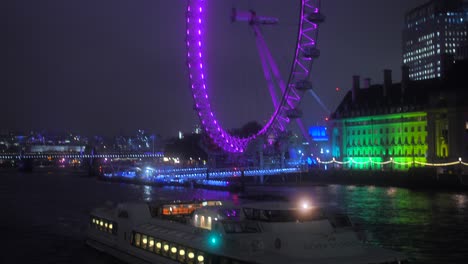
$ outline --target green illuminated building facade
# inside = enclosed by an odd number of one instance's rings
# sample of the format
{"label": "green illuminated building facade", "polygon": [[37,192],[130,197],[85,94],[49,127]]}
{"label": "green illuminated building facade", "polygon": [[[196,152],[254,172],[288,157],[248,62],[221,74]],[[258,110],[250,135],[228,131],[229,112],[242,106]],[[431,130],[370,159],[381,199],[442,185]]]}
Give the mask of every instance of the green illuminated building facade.
{"label": "green illuminated building facade", "polygon": [[408,67],[402,67],[403,77],[401,83],[392,83],[390,70],[384,70],[384,85],[371,85],[368,81],[364,88],[360,88],[360,76],[354,76],[352,89],[345,97],[331,117],[330,131],[331,135],[332,153],[336,160],[345,162],[343,168],[370,170],[406,170],[412,167],[423,166],[419,163],[434,162],[447,162],[456,160],[460,157],[468,157],[468,124],[467,95],[468,85],[467,81],[441,80],[437,79],[420,81],[410,81]]}

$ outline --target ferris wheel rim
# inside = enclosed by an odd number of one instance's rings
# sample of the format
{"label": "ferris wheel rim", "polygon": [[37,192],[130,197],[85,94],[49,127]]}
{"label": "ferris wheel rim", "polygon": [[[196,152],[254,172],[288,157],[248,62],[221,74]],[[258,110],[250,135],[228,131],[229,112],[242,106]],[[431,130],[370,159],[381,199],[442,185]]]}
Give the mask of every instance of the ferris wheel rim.
{"label": "ferris wheel rim", "polygon": [[[194,102],[194,109],[196,110],[202,126],[204,130],[214,142],[219,147],[228,152],[241,153],[245,151],[249,142],[273,129],[283,131],[286,123],[290,123],[286,112],[298,106],[303,94],[295,90],[295,83],[298,68],[304,68],[302,79],[308,80],[311,71],[312,63],[301,62],[301,53],[304,53],[303,46],[304,37],[310,38],[315,47],[319,27],[315,24],[314,36],[307,36],[304,31],[304,26],[307,22],[305,9],[313,9],[319,13],[320,0],[299,0],[301,4],[298,31],[294,59],[286,86],[281,98],[281,102],[275,110],[267,122],[257,134],[244,138],[236,137],[227,132],[219,123],[212,109],[208,97],[204,70],[203,70],[205,63],[203,55],[202,47],[204,32],[202,28],[204,18],[203,17],[206,0],[188,0],[186,15],[186,33],[187,65],[189,72],[190,83]],[[308,64],[303,66],[301,63]]]}

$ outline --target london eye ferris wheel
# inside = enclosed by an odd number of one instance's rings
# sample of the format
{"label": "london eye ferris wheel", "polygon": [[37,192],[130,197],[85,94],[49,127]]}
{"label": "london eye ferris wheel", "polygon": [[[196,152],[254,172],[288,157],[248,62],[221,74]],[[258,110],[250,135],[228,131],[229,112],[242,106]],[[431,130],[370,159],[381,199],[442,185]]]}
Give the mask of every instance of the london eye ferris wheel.
{"label": "london eye ferris wheel", "polygon": [[[211,105],[207,90],[212,88],[207,87],[205,70],[207,66],[203,50],[205,35],[210,34],[205,31],[207,0],[187,0],[186,17],[186,34],[187,64],[190,81],[190,85],[194,102],[194,108],[198,115],[202,128],[218,147],[229,153],[243,153],[251,141],[266,134],[277,136],[286,130],[288,123],[295,119],[302,132],[306,133],[301,120],[302,112],[299,106],[302,98],[307,91],[311,92],[317,97],[312,89],[311,76],[312,63],[321,55],[317,43],[319,24],[325,21],[321,12],[320,0],[299,0],[294,2],[300,5],[298,17],[297,37],[291,69],[287,80],[282,79],[279,69],[272,56],[261,30],[261,26],[278,24],[278,18],[261,16],[254,11],[238,11],[233,8],[231,20],[245,22],[253,29],[257,48],[259,53],[264,75],[273,104],[274,110],[268,120],[256,134],[243,138],[232,135],[226,129],[222,127]],[[280,94],[275,93],[277,86]]]}

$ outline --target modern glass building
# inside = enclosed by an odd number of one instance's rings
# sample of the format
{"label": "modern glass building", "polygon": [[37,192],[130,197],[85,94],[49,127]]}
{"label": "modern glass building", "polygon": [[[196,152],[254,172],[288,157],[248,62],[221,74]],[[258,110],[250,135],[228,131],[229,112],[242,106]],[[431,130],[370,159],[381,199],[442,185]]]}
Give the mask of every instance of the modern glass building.
{"label": "modern glass building", "polygon": [[[403,41],[402,45],[403,51],[403,63],[409,66],[410,69],[409,76],[411,80],[419,80],[443,77],[445,70],[445,65],[452,63],[454,57],[458,54],[465,54],[458,52],[458,49],[466,47],[467,43],[468,7],[467,0],[432,0],[427,3],[417,7],[409,11],[405,14],[405,24],[403,32]],[[468,58],[463,58],[457,57],[459,60]],[[449,55],[444,57],[444,54]]]}

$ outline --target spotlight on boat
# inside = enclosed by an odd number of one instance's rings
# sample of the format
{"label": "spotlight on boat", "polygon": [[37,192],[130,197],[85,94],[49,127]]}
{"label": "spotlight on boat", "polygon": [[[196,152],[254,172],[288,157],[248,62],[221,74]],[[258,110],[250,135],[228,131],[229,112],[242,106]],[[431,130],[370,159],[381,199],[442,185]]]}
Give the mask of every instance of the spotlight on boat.
{"label": "spotlight on boat", "polygon": [[303,210],[307,210],[312,208],[312,207],[311,203],[307,200],[303,199],[305,200],[301,200],[300,203],[300,208]]}

